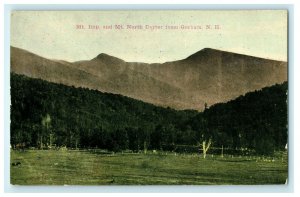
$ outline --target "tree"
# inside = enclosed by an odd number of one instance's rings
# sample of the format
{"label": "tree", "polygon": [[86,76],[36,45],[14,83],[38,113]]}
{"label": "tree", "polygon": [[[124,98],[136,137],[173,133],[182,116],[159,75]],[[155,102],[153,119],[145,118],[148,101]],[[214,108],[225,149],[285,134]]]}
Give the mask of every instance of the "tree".
{"label": "tree", "polygon": [[200,123],[201,121],[200,127],[199,134],[202,134],[200,138],[200,140],[199,145],[201,146],[202,144],[202,149],[203,157],[205,160],[207,152],[210,147],[212,143],[212,139],[215,133],[216,132],[212,132],[212,130],[209,130],[209,126],[208,122],[204,117],[200,118]]}
{"label": "tree", "polygon": [[208,106],[206,102],[205,102],[204,106],[204,110],[207,110]]}
{"label": "tree", "polygon": [[165,129],[163,125],[160,124],[156,126],[154,131],[152,132],[150,136],[151,148],[154,149],[160,149],[158,150],[162,149],[162,135],[165,131]]}
{"label": "tree", "polygon": [[152,133],[154,129],[153,130],[152,125],[143,125],[142,135],[143,144],[144,154],[148,154],[147,153],[150,143],[150,133]]}
{"label": "tree", "polygon": [[[44,117],[42,117],[42,126],[46,129],[46,133],[48,134],[49,126],[51,122],[51,119],[49,114],[45,114],[47,115]],[[40,136],[40,147],[42,150],[43,146],[43,137],[44,133],[41,133]],[[51,148],[52,144],[52,140],[53,136],[49,133],[49,145]]]}
{"label": "tree", "polygon": [[206,154],[212,143],[212,141],[210,137],[209,140],[203,140],[202,142],[203,158],[205,159],[206,158]]}

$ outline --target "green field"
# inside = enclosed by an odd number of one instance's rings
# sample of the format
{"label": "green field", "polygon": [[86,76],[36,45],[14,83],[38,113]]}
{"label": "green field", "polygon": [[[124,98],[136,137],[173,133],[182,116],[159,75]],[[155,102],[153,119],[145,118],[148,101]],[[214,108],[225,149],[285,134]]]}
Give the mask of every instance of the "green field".
{"label": "green field", "polygon": [[282,152],[277,154],[274,158],[252,157],[240,157],[224,156],[224,157],[208,155],[204,160],[200,155],[192,154],[179,154],[162,152],[145,154],[123,153],[109,154],[97,153],[89,151],[83,151],[67,150],[63,151],[51,150],[33,150],[19,151],[11,150],[11,163],[20,162],[21,164],[17,166],[11,165],[11,184],[24,185],[154,185],[182,185],[201,185],[224,184],[230,185],[251,184],[284,184],[288,174],[287,154]]}

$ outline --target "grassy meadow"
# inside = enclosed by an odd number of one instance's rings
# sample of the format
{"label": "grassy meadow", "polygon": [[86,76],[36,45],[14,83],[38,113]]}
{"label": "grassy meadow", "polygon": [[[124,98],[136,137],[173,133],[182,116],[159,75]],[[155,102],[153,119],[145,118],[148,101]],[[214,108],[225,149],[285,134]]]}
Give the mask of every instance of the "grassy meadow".
{"label": "grassy meadow", "polygon": [[[72,150],[29,150],[21,151],[11,150],[11,180],[11,184],[18,185],[180,185],[210,185],[221,184],[230,185],[253,184],[284,184],[288,174],[287,154],[282,152],[276,153],[275,157],[267,157],[233,156],[225,155],[222,157],[218,155],[209,155],[204,160],[200,155],[192,154],[177,154],[168,152],[144,153],[114,153]],[[21,163],[18,165],[12,165],[17,162]]]}

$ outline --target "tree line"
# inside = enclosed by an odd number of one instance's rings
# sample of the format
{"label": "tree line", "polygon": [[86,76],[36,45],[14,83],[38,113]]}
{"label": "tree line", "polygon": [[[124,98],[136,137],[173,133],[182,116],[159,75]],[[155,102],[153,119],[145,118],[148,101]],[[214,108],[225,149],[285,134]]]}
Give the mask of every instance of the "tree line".
{"label": "tree line", "polygon": [[253,150],[258,154],[271,154],[276,150],[284,149],[287,139],[287,83],[280,84],[247,94],[229,102],[211,106],[202,112],[198,112],[194,110],[177,110],[157,106],[116,94],[104,93],[99,91],[62,85],[11,73],[11,141],[12,147],[23,142],[27,147],[46,148],[57,146],[64,146],[72,148],[100,148],[114,151],[129,150],[135,151],[160,150],[176,151],[178,146],[183,145],[198,146],[205,149],[210,146],[235,149],[246,148]]}

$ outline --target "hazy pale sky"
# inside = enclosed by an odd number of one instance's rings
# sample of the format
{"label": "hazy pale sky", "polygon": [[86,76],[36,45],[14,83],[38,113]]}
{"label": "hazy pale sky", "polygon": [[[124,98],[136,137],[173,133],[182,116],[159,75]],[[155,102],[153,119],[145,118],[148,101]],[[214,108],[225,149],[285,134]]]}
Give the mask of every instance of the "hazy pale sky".
{"label": "hazy pale sky", "polygon": [[[212,48],[260,57],[286,61],[287,57],[287,12],[283,10],[227,11],[199,11],[192,11],[13,11],[11,15],[11,45],[28,50],[46,58],[73,61],[92,59],[100,53],[106,53],[130,62],[162,62],[182,59],[204,48]],[[89,29],[89,25],[99,27],[99,29]],[[136,26],[136,29],[127,29],[128,25]],[[117,29],[115,25],[122,25],[123,29]],[[80,29],[77,25],[82,25],[85,29]],[[104,29],[103,25],[107,27],[113,29]],[[186,29],[191,26],[196,29]],[[186,27],[181,29],[182,25]]]}

